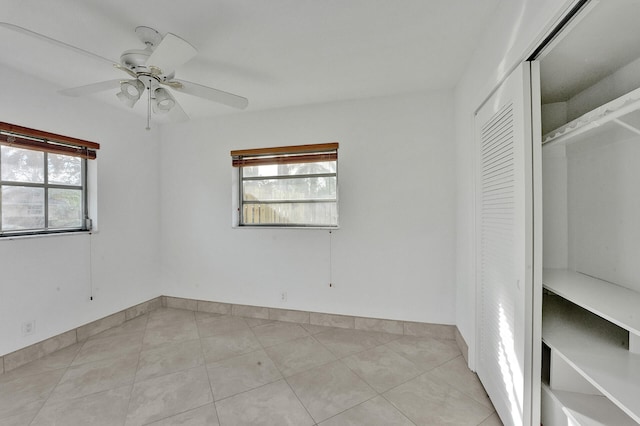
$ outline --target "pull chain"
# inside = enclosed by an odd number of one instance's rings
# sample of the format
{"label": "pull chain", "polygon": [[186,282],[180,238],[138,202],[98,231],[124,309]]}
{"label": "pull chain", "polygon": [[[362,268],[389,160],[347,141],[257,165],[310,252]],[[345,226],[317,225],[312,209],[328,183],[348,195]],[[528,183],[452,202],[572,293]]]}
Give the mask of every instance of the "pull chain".
{"label": "pull chain", "polygon": [[150,87],[147,88],[148,94],[148,102],[147,121],[147,125],[146,130],[150,130],[151,110],[151,96]]}

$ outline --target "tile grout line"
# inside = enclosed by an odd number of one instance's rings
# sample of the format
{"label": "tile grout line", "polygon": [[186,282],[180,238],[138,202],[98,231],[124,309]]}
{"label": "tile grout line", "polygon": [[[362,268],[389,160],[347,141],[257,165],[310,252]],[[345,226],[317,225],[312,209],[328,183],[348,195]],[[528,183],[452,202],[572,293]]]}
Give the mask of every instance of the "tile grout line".
{"label": "tile grout line", "polygon": [[476,426],[480,426],[491,417],[495,414],[497,414],[497,413],[494,408],[494,411],[491,413],[485,418],[478,423],[477,424]]}
{"label": "tile grout line", "polygon": [[[286,383],[289,389],[295,397],[298,402],[309,416],[310,419],[312,419],[314,425],[317,425],[318,423],[314,417],[311,414],[305,404],[301,401],[299,397],[287,379],[287,378],[274,361],[269,355],[261,341],[257,337],[255,333],[252,328],[250,328],[255,337],[258,341],[267,356],[278,370],[279,371],[283,381]],[[301,339],[308,336],[300,337]],[[301,325],[297,325],[304,329]],[[307,329],[304,331],[308,333]],[[291,340],[296,340],[295,338]]]}
{"label": "tile grout line", "polygon": [[[289,377],[293,377],[297,375],[302,374],[316,368],[326,365],[330,363],[338,362],[345,366],[347,369],[353,373],[359,378],[368,386],[373,390],[376,395],[369,399],[375,398],[378,394],[376,390],[372,388],[370,384],[350,369],[342,360],[344,357],[340,358],[320,341],[316,337],[317,334],[321,334],[325,332],[320,332],[315,335],[311,335],[310,332],[308,337],[311,337],[332,355],[336,358],[327,362],[296,373],[289,376]],[[311,414],[306,407],[302,402],[297,394],[293,388],[290,384],[287,378],[283,374],[284,379],[289,387],[292,391],[300,403],[304,408],[317,425],[321,422],[316,420]],[[322,420],[323,422],[344,412],[352,408],[354,408],[350,407],[326,419]],[[332,331],[331,330],[327,330],[326,332]]]}
{"label": "tile grout line", "polygon": [[[62,381],[73,364],[85,343],[82,343],[77,352],[66,367],[64,367],[64,373],[60,377],[56,383],[51,389],[46,398],[44,398],[43,403],[29,424],[32,424],[46,405],[50,398]],[[75,344],[79,344],[77,337],[77,327],[74,331],[75,339]],[[58,349],[61,350],[72,346],[73,344],[64,348]],[[40,358],[39,359],[44,358],[44,356]],[[55,351],[51,353],[55,353]]]}
{"label": "tile grout line", "polygon": [[[400,412],[406,417],[411,420],[405,413],[390,400],[386,396],[385,394],[419,377],[425,376],[445,364],[461,356],[461,354],[428,370],[426,370],[416,376],[405,381],[393,387],[388,389],[384,392],[379,394],[386,400],[391,404]],[[464,392],[458,389],[458,388],[447,381],[445,381],[446,385],[451,388],[461,393],[473,401],[480,405],[486,407],[484,408],[492,409],[492,408],[486,406],[471,396]],[[485,421],[496,411],[494,407],[493,410],[488,416],[479,422],[476,426],[482,425],[480,424]],[[430,378],[427,379],[431,380]]]}
{"label": "tile grout line", "polygon": [[[442,379],[447,385],[461,393],[477,403],[486,407],[485,403],[477,399],[465,389],[460,388],[446,379]],[[427,371],[426,373],[432,372],[448,363],[460,358],[464,359],[463,355],[461,354],[437,366],[432,369]],[[495,407],[491,406],[486,408],[493,409],[495,412]],[[476,374],[472,372],[474,375]],[[484,385],[483,388],[484,391]],[[485,392],[486,395],[486,389]]]}
{"label": "tile grout line", "polygon": [[[267,347],[262,343],[256,334],[254,330],[255,327],[249,327],[252,333],[260,345],[262,350],[276,368],[280,374],[281,378],[278,380],[268,383],[269,384],[274,383],[280,380],[285,381],[291,390],[305,410],[309,412],[299,399],[289,384],[286,380],[286,378],[284,374],[278,366],[277,364],[271,357],[267,351]],[[304,336],[299,338],[305,338]],[[291,339],[292,341],[297,339]],[[272,345],[271,347],[277,345]],[[251,391],[249,390],[244,392]],[[315,418],[314,421],[315,424]]]}
{"label": "tile grout line", "polygon": [[[367,385],[373,389],[376,394],[376,396],[382,394],[376,390],[372,385],[368,383],[366,379],[360,375],[355,371],[347,364],[343,361],[343,360],[348,357],[345,357],[338,360],[339,361],[350,371],[355,375],[361,380],[367,384]],[[355,355],[357,354],[352,354]]]}
{"label": "tile grout line", "polygon": [[[254,388],[252,388],[238,392],[234,394],[226,396],[214,402],[219,402],[251,391],[267,385],[275,383],[284,379],[284,376],[280,375],[282,376],[274,380],[259,385]],[[264,351],[264,349],[257,349],[253,351],[235,356],[211,363],[212,364],[217,364],[229,360],[247,355],[254,354],[261,351]],[[269,358],[276,368],[278,369],[277,365]],[[214,398],[215,401],[215,395]]]}
{"label": "tile grout line", "polygon": [[212,401],[211,403],[213,406],[218,424],[220,424],[220,417],[217,406],[216,401],[215,394],[213,390],[213,386],[211,380],[211,376],[210,376],[207,362],[202,343],[202,337],[200,332],[200,328],[198,325],[197,316],[194,312],[194,318],[196,326],[196,330],[198,334],[198,340],[204,368],[207,375],[207,379],[209,384],[209,388],[211,393]]}
{"label": "tile grout line", "polygon": [[[260,326],[260,325],[252,327],[246,321],[246,317],[240,316],[235,316],[235,317],[243,320],[260,346],[260,348],[243,354],[233,355],[214,361],[210,364],[215,364],[232,359],[261,351],[265,353],[265,354],[273,364],[279,372],[281,376],[279,379],[262,384],[253,388],[242,391],[232,395],[226,396],[216,401],[215,396],[212,389],[212,393],[214,401],[214,405],[218,402],[244,394],[285,379],[285,378],[281,371],[266,351],[266,348],[258,338],[253,329]],[[220,316],[227,316],[234,317],[233,315],[220,314]],[[211,387],[211,380],[209,375],[208,376],[210,385]],[[208,337],[216,337],[215,335]],[[216,406],[216,414],[217,412],[217,404]],[[208,367],[207,369],[207,375],[208,373]],[[204,350],[203,355],[204,357]]]}
{"label": "tile grout line", "polygon": [[380,393],[376,393],[376,395],[366,400],[340,412],[322,421],[323,422],[327,421],[331,419],[352,409],[362,405],[378,397],[382,397],[393,407],[406,419],[412,424],[415,426],[416,424],[405,415],[407,414],[404,413],[394,405],[383,397],[384,396]]}
{"label": "tile grout line", "polygon": [[295,391],[289,382],[287,378],[283,374],[283,379],[297,400],[307,413],[314,423],[315,426],[319,423],[312,415],[309,411],[305,404],[301,401],[299,396]]}
{"label": "tile grout line", "polygon": [[133,394],[133,390],[135,386],[138,371],[140,362],[140,355],[143,350],[144,337],[146,334],[149,318],[149,313],[146,313],[147,317],[147,321],[145,323],[144,331],[142,335],[142,339],[140,343],[140,349],[138,352],[138,358],[136,364],[136,368],[134,372],[133,379],[130,385],[129,393],[129,397],[127,402],[127,406],[123,418],[123,425],[125,425],[129,414],[129,411]]}
{"label": "tile grout line", "polygon": [[[384,395],[385,394],[380,394],[380,396],[392,406],[413,424],[417,426],[417,423],[413,421],[414,420],[410,417],[395,404]],[[385,393],[389,392],[391,389],[390,389],[385,392]],[[392,389],[397,388],[399,385]],[[414,380],[416,378],[414,378],[410,380]],[[408,381],[403,383],[403,384],[408,382]]]}
{"label": "tile grout line", "polygon": [[[172,413],[165,417],[151,421],[153,423],[170,418],[208,405],[210,403],[205,403],[205,404],[179,412]],[[200,366],[194,366],[188,368],[163,374],[146,378],[139,382],[143,382],[147,380],[151,380],[166,376],[168,375],[191,370],[198,368]],[[202,354],[202,346],[201,346],[199,329],[197,327],[197,323],[195,320],[195,311],[187,310],[194,313],[194,322],[198,335],[198,339],[201,349]],[[210,386],[212,398],[211,404],[213,404],[216,411],[216,418],[218,415],[214,402],[213,392],[211,388],[211,383],[208,376],[208,370],[207,372],[207,376]],[[138,365],[132,386],[138,383],[137,378],[137,374],[140,359],[138,359]],[[160,345],[147,350],[151,351],[167,345]],[[206,369],[206,364],[204,360],[204,353],[203,356],[203,363],[202,367]],[[176,342],[174,343],[169,343],[168,345],[179,344],[183,342]],[[141,346],[140,355],[144,350],[142,344]],[[130,403],[132,394],[131,392],[129,403]],[[172,308],[160,308],[163,309],[174,309]],[[127,408],[127,413],[128,415],[129,406]],[[146,324],[145,326],[145,334],[146,332]],[[126,422],[126,416],[125,418],[125,424]],[[148,325],[148,318],[147,323]]]}
{"label": "tile grout line", "polygon": [[[393,339],[386,342],[382,342],[373,336],[373,339],[378,343],[371,347],[360,350],[343,355],[339,355],[333,352],[330,348],[325,345],[320,341],[318,341],[321,345],[336,357],[336,359],[341,360],[348,357],[359,354],[374,349],[378,347],[384,346],[403,337],[403,335],[398,335],[398,337]],[[327,330],[314,334],[314,337],[328,332],[333,331],[334,330]],[[364,330],[360,330],[354,329],[354,331],[359,331],[367,333],[368,331]],[[393,334],[392,332],[387,334]]]}

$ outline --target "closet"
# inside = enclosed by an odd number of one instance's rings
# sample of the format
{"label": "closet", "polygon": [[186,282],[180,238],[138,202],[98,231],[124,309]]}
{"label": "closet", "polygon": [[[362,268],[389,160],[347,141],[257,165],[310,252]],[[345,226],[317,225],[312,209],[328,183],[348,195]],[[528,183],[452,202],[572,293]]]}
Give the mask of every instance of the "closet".
{"label": "closet", "polygon": [[542,235],[543,244],[542,363],[541,419],[543,425],[640,425],[640,24],[640,0],[592,0],[586,4],[536,59],[540,62],[542,117]]}

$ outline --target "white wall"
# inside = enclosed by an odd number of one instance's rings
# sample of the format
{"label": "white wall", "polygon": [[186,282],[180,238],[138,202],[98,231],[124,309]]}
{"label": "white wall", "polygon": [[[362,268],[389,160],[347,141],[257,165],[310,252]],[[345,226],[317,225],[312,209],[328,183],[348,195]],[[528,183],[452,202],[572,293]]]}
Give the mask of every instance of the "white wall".
{"label": "white wall", "polygon": [[[325,104],[261,112],[237,114],[162,129],[162,294],[223,302],[373,317],[453,324],[455,320],[454,253],[455,233],[455,165],[452,122],[452,92],[437,92]],[[231,229],[232,172],[230,150],[236,149],[329,142],[340,142],[339,160],[340,229],[332,232],[320,230]],[[279,300],[283,290],[289,295],[286,303]],[[334,287],[328,285],[331,276]]]}
{"label": "white wall", "polygon": [[556,103],[544,104],[541,107],[542,134],[543,138],[548,133],[560,127],[568,122],[567,117],[567,102],[554,102]]}
{"label": "white wall", "polygon": [[567,117],[568,121],[575,119],[601,105],[640,87],[640,58],[635,60],[573,97],[567,101]]}
{"label": "white wall", "polygon": [[457,325],[469,346],[469,365],[474,368],[475,361],[475,295],[474,184],[474,138],[473,127],[474,113],[482,103],[515,66],[523,61],[572,2],[567,0],[514,0],[501,2],[494,20],[488,27],[488,31],[470,61],[467,69],[455,91],[455,112],[457,183],[457,203],[456,282],[457,294],[456,299]]}
{"label": "white wall", "polygon": [[[157,131],[145,132],[145,119],[91,100],[65,98],[55,93],[56,88],[50,84],[3,67],[0,71],[0,116],[2,121],[94,141],[101,144],[96,163],[97,169],[99,231],[92,235],[66,235],[16,239],[0,239],[0,355],[6,354],[159,295],[158,277],[159,265],[159,155]],[[36,320],[36,333],[24,338],[21,332],[22,322]],[[94,301],[89,300],[92,286]]]}
{"label": "white wall", "polygon": [[640,136],[624,129],[612,129],[607,133],[594,135],[567,146],[567,166],[569,249],[569,263],[575,270],[640,292],[639,264],[640,252],[640,227],[637,222],[640,215],[640,199],[637,195],[640,184],[640,171],[636,165],[640,156]]}
{"label": "white wall", "polygon": [[543,268],[567,269],[569,266],[568,238],[569,240],[568,225],[567,157],[565,145],[559,145],[551,146],[547,145],[542,151],[543,230]]}

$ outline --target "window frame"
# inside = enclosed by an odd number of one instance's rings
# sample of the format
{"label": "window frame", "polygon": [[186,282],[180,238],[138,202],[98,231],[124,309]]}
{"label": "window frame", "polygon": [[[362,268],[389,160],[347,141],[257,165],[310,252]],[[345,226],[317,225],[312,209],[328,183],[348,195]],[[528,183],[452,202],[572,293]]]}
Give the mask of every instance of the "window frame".
{"label": "window frame", "polygon": [[[44,235],[81,232],[89,232],[92,228],[92,221],[89,216],[89,169],[88,160],[96,158],[96,150],[100,148],[97,143],[55,134],[6,123],[0,122],[0,145],[33,151],[42,152],[43,182],[25,182],[9,180],[3,180],[0,174],[0,189],[6,187],[39,188],[43,190],[43,210],[44,223],[43,227],[14,230],[3,230],[2,225],[3,202],[0,193],[0,239],[24,236]],[[49,195],[51,189],[67,189],[81,191],[81,215],[80,226],[68,227],[52,227],[50,223],[50,204]],[[49,183],[49,158],[50,154],[80,157],[80,184]]]}
{"label": "window frame", "polygon": [[[234,215],[233,226],[241,228],[272,228],[295,229],[339,229],[339,180],[338,151],[339,143],[291,146],[230,151],[233,159],[232,165],[238,170],[234,172],[234,192]],[[308,199],[302,200],[293,198],[273,200],[245,200],[244,187],[244,182],[249,181],[320,178],[324,177],[335,177],[335,197],[328,199]],[[317,204],[316,203],[335,204],[336,218],[335,224],[315,224],[307,222],[297,223],[247,223],[244,214],[246,205],[293,204]],[[335,172],[304,174],[280,174],[265,176],[257,176],[245,177],[244,172],[245,167],[264,165],[291,164],[301,164],[328,161],[335,161]]]}

